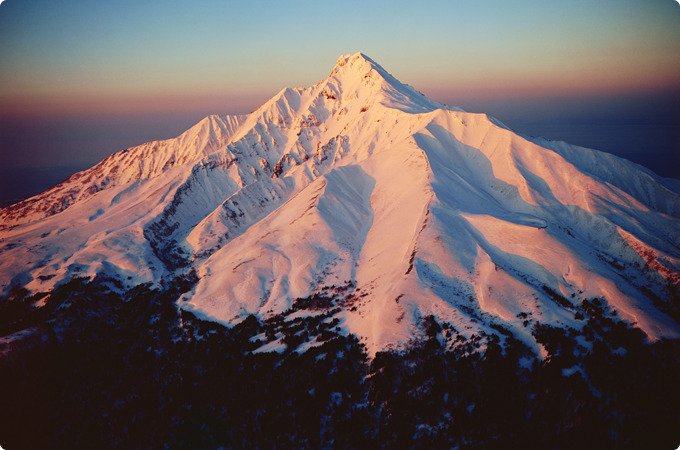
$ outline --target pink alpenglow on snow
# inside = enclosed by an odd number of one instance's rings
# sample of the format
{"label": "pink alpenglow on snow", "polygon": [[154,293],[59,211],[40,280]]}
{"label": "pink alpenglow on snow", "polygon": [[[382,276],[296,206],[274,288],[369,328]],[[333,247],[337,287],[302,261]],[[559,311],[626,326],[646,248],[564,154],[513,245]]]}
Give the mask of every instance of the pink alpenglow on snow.
{"label": "pink alpenglow on snow", "polygon": [[522,137],[487,115],[469,113],[434,101],[394,77],[369,57],[359,53],[341,56],[327,78],[308,88],[285,88],[251,114],[239,116],[209,116],[176,138],[125,149],[43,193],[0,211],[0,290],[4,293],[17,286],[42,293],[71,278],[104,274],[119,280],[123,290],[144,282],[157,283],[195,270],[199,282],[178,300],[182,307],[205,318],[234,325],[251,314],[267,317],[287,311],[296,299],[331,289],[342,302],[337,317],[343,330],[361,336],[370,352],[403,346],[419,334],[417,322],[427,314],[449,322],[466,338],[478,333],[498,334],[498,324],[541,354],[542,350],[526,325],[526,318],[558,327],[582,328],[569,308],[593,297],[604,298],[621,317],[642,329],[650,339],[680,337],[680,327],[653,298],[668,299],[680,280],[680,182],[659,177],[647,169],[609,154],[558,142]]}

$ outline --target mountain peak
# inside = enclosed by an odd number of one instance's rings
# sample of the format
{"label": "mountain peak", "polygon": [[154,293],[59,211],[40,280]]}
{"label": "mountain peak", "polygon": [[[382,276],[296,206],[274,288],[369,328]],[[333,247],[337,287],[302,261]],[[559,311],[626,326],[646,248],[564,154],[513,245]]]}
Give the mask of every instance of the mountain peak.
{"label": "mountain peak", "polygon": [[345,65],[350,62],[361,60],[367,62],[376,64],[374,60],[373,60],[362,52],[357,52],[353,54],[349,53],[342,54],[337,58],[336,65],[341,67]]}
{"label": "mountain peak", "polygon": [[343,54],[339,56],[331,72],[331,76],[342,73],[343,74],[352,74],[364,76],[374,69],[384,72],[383,68],[368,56],[360,52],[357,52],[353,54]]}
{"label": "mountain peak", "polygon": [[[369,352],[406,344],[419,335],[422,319],[431,316],[452,326],[446,345],[454,349],[491,332],[498,343],[511,335],[543,355],[542,345],[531,331],[538,324],[578,331],[586,323],[574,313],[597,298],[653,338],[680,338],[678,306],[666,301],[680,278],[680,198],[658,177],[616,157],[565,144],[524,139],[481,114],[458,112],[429,98],[396,79],[366,54],[341,55],[329,76],[310,87],[283,90],[248,116],[208,117],[175,139],[152,142],[120,152],[46,192],[0,211],[0,296],[23,289],[44,294],[76,277],[115,279],[112,289],[129,290],[142,283],[172,284],[174,279],[193,283],[180,299],[182,307],[209,319],[235,324],[253,313],[263,319],[309,308],[341,323],[340,328],[364,338]],[[288,340],[274,336],[263,345],[265,351]],[[306,341],[306,349],[321,341]]]}
{"label": "mountain peak", "polygon": [[348,91],[354,91],[357,97],[363,97],[367,100],[375,101],[389,107],[415,113],[429,112],[438,109],[444,109],[457,110],[430,99],[412,87],[403,83],[392,75],[373,59],[361,52],[340,55],[328,78]]}

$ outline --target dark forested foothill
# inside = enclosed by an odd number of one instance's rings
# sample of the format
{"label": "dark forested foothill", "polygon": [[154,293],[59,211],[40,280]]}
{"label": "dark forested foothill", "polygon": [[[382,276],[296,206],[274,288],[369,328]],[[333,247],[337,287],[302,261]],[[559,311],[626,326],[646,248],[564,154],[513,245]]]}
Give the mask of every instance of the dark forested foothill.
{"label": "dark forested foothill", "polygon": [[[316,299],[299,299],[286,314],[263,320],[251,316],[232,329],[202,320],[176,307],[177,290],[159,291],[142,285],[125,295],[112,294],[105,282],[74,281],[54,291],[44,306],[38,307],[41,297],[28,297],[20,292],[0,303],[0,327],[3,337],[0,359],[0,444],[4,449],[81,448],[441,448],[676,449],[680,443],[680,344],[676,341],[646,342],[644,334],[617,318],[600,299],[584,300],[575,312],[584,330],[566,330],[536,323],[532,333],[549,354],[541,360],[507,330],[488,336],[449,349],[443,337],[457,334],[453,326],[428,317],[421,320],[422,338],[403,352],[380,352],[371,360],[357,337],[344,335],[335,316],[339,308],[330,291]],[[281,343],[275,352],[253,353],[267,342]]]}

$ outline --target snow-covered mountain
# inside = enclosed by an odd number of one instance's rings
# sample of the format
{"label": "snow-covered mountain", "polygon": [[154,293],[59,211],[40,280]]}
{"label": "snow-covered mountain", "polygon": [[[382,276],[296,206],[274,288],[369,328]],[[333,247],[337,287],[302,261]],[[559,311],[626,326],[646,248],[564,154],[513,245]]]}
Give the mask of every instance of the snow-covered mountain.
{"label": "snow-covered mountain", "polygon": [[[326,79],[308,88],[285,89],[247,116],[209,116],[175,139],[152,142],[119,152],[45,192],[0,211],[0,291],[5,295],[19,286],[34,292],[47,292],[71,278],[104,274],[119,282],[118,289],[129,289],[141,283],[168,284],[177,276],[195,272],[199,281],[177,301],[197,315],[227,324],[239,323],[251,313],[260,316],[314,314],[314,307],[290,312],[300,298],[321,304],[331,297],[340,328],[363,338],[370,352],[406,344],[419,334],[418,322],[430,314],[454,327],[449,346],[479,334],[516,337],[541,353],[530,328],[537,323],[578,329],[584,325],[573,310],[586,299],[604,298],[619,315],[642,329],[650,339],[680,338],[677,291],[680,280],[680,182],[660,177],[642,167],[612,155],[559,142],[524,138],[485,114],[470,113],[435,102],[396,79],[366,55],[342,55]],[[275,339],[264,350],[277,348]]]}

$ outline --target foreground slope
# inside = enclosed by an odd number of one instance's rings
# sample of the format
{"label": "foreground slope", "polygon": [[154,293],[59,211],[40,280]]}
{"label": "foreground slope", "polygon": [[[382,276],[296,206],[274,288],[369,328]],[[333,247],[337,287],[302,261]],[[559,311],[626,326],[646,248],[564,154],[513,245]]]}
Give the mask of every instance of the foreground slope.
{"label": "foreground slope", "polygon": [[[177,276],[195,273],[199,280],[180,300],[182,307],[201,316],[232,325],[252,314],[264,316],[299,314],[298,301],[332,298],[340,328],[363,338],[370,351],[406,344],[420,333],[418,324],[430,314],[455,329],[446,345],[452,347],[480,335],[513,336],[542,353],[531,331],[537,323],[579,330],[584,324],[574,312],[584,300],[601,297],[623,318],[643,330],[650,339],[679,337],[677,289],[680,278],[680,196],[676,182],[665,180],[635,164],[601,152],[548,141],[524,139],[487,115],[467,113],[435,102],[397,80],[364,54],[342,55],[326,79],[309,88],[285,89],[248,116],[209,117],[176,139],[145,145],[115,154],[47,192],[2,210],[0,287],[6,294],[19,286],[42,293],[75,276],[108,275],[123,291],[142,282],[169,283]],[[276,349],[276,335],[264,348]]]}

